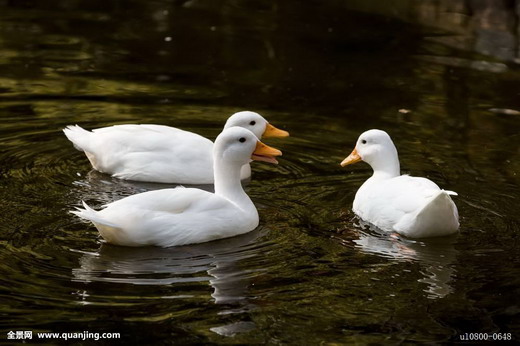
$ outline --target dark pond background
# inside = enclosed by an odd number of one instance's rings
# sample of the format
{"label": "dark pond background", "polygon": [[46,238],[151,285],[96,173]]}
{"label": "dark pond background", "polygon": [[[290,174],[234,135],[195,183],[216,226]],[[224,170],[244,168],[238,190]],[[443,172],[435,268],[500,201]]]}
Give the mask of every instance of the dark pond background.
{"label": "dark pond background", "polygon": [[[520,1],[405,0],[393,1],[285,1],[206,0],[134,1],[66,0],[58,1],[0,0],[0,328],[4,341],[9,330],[117,332],[124,343],[187,344],[214,343],[239,344],[292,344],[441,342],[456,341],[466,332],[510,333],[516,341],[520,336],[520,214]],[[277,167],[255,162],[253,179],[245,188],[260,210],[260,228],[243,236],[204,244],[167,249],[151,248],[129,249],[102,244],[94,227],[67,213],[83,199],[96,207],[124,196],[169,185],[125,183],[91,171],[85,156],[73,148],[60,130],[68,124],[78,124],[88,129],[122,123],[153,123],[171,125],[216,138],[229,114],[244,109],[260,112],[275,125],[291,132],[291,138],[266,140],[285,153]],[[461,233],[454,237],[427,241],[414,241],[388,236],[363,224],[350,211],[355,192],[371,172],[365,163],[342,169],[338,163],[349,154],[359,133],[374,127],[390,132],[399,150],[403,172],[427,177],[460,195],[455,199],[461,216]]]}

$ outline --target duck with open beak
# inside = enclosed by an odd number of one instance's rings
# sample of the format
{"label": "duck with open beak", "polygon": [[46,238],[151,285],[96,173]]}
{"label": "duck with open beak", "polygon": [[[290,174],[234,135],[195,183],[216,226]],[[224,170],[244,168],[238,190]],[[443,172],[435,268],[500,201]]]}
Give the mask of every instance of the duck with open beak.
{"label": "duck with open beak", "polygon": [[[262,161],[275,164],[279,164],[275,157],[276,156],[281,156],[282,152],[279,150],[269,146],[265,144],[258,140],[254,151],[252,154],[251,159],[257,161]],[[281,130],[275,129],[281,131]]]}

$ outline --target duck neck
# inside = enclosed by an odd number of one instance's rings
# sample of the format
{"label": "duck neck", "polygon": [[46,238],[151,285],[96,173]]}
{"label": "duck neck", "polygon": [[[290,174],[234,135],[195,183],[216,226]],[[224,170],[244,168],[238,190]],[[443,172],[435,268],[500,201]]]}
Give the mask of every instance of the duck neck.
{"label": "duck neck", "polygon": [[369,163],[374,171],[372,177],[376,179],[385,179],[392,178],[396,177],[400,175],[400,165],[397,152],[394,147],[392,151],[385,153],[377,160]]}
{"label": "duck neck", "polygon": [[252,203],[247,195],[244,191],[241,184],[241,164],[233,165],[225,164],[220,160],[214,158],[214,182],[215,194],[223,197],[238,205],[248,205]]}

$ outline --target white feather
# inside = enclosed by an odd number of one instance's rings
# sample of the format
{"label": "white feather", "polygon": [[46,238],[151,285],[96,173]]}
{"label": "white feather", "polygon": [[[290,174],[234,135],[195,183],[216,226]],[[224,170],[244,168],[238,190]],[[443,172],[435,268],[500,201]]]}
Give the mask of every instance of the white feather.
{"label": "white feather", "polygon": [[[165,183],[194,184],[213,184],[213,160],[212,156],[213,142],[197,134],[167,126],[143,124],[144,125],[128,124],[95,129],[91,131],[85,130],[77,125],[73,126],[68,126],[63,130],[68,139],[73,143],[75,148],[84,152],[94,169],[121,179]],[[225,128],[236,126],[248,128],[260,139],[268,124],[262,116],[253,112],[245,111],[233,114],[228,120]],[[251,174],[250,164],[246,163],[241,170],[241,179],[249,178]]]}
{"label": "white feather", "polygon": [[374,173],[357,191],[353,205],[354,212],[363,219],[386,231],[394,231],[412,238],[419,238],[443,236],[455,233],[459,229],[458,210],[449,195],[458,195],[454,192],[442,190],[432,181],[425,178],[400,175],[397,150],[387,133],[379,130],[370,130],[361,135],[356,145],[356,151],[361,158],[372,166]]}
{"label": "white feather", "polygon": [[[240,167],[249,160],[258,140],[252,132],[238,127],[233,127],[223,131],[216,140],[214,149],[215,179],[215,194],[199,189],[178,187],[173,189],[166,189],[151,191],[130,196],[106,205],[104,209],[96,211],[84,203],[84,209],[71,212],[93,222],[103,238],[108,242],[119,245],[130,246],[156,245],[164,247],[197,243],[233,236],[251,231],[259,225],[258,213],[254,205],[242,188],[240,181]],[[246,140],[240,141],[243,136]]]}

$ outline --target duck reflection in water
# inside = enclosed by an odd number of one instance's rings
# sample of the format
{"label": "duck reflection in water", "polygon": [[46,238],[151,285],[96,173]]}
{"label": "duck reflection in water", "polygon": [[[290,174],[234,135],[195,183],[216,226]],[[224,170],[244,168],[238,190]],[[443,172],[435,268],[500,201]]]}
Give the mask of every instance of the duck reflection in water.
{"label": "duck reflection in water", "polygon": [[[241,262],[263,255],[265,242],[260,240],[268,231],[261,227],[254,231],[234,237],[200,244],[166,248],[152,247],[121,247],[103,243],[97,252],[91,253],[84,252],[79,261],[80,266],[72,271],[74,281],[87,283],[92,282],[104,282],[133,285],[174,286],[186,283],[207,282],[213,289],[211,296],[214,303],[224,307],[217,315],[225,315],[246,313],[254,309],[255,305],[251,303],[248,288],[255,276],[259,275],[262,269],[251,270],[249,266],[242,266]],[[249,331],[255,328],[252,322],[245,320],[222,326],[211,328],[213,332],[227,336]],[[193,297],[192,289],[184,295],[175,295],[176,299],[187,299]],[[88,304],[89,295],[87,291],[80,295],[83,304]]]}
{"label": "duck reflection in water", "polygon": [[395,260],[399,262],[406,261],[417,261],[422,268],[421,272],[424,276],[417,281],[428,286],[424,290],[427,298],[434,299],[443,298],[454,291],[452,284],[456,277],[456,270],[454,265],[458,251],[454,247],[456,236],[437,238],[433,238],[422,240],[414,240],[406,238],[395,233],[390,234],[378,229],[374,226],[360,220],[359,225],[363,230],[357,232],[358,239],[353,239],[355,247],[368,254],[372,254],[389,259]]}

